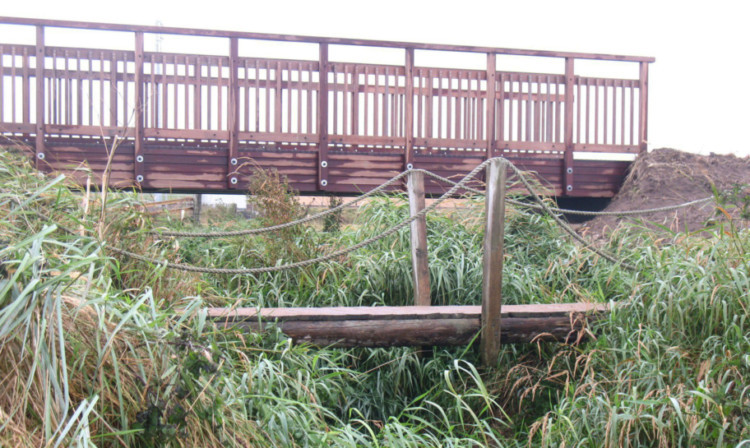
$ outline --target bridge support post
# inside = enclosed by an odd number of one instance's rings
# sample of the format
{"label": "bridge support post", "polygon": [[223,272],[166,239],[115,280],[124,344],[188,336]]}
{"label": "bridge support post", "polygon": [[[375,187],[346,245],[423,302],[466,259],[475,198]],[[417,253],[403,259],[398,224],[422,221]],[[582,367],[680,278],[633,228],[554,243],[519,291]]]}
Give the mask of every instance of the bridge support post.
{"label": "bridge support post", "polygon": [[[239,46],[239,42],[238,38],[234,37],[230,39],[230,56],[229,60],[230,66],[230,75],[228,93],[228,112],[229,142],[227,162],[227,188],[232,190],[237,189],[238,181],[238,172],[239,166],[238,161],[239,153],[239,89],[238,84]],[[277,77],[281,76],[278,72]],[[279,91],[276,96],[280,95]]]}
{"label": "bridge support post", "polygon": [[647,151],[648,145],[648,87],[649,83],[648,78],[648,72],[649,64],[646,62],[640,62],[639,91],[639,105],[640,109],[639,120],[639,153],[644,155]]}
{"label": "bridge support post", "polygon": [[405,48],[405,88],[404,119],[405,125],[404,129],[405,141],[405,146],[404,165],[405,169],[410,169],[414,166],[413,161],[414,157],[413,150],[414,110],[413,111],[414,99],[414,82],[413,74],[414,64],[414,48]]}
{"label": "bridge support post", "polygon": [[[35,158],[34,160],[36,169],[41,169],[43,165],[42,162],[45,157],[45,126],[44,122],[45,90],[44,75],[45,57],[44,26],[36,26],[36,32],[35,65],[36,113]],[[1,103],[0,107],[4,107]]]}
{"label": "bridge support post", "polygon": [[[141,187],[145,179],[145,166],[143,153],[144,139],[144,33],[136,30],[135,35],[135,68],[134,81],[135,95],[134,126],[135,130],[134,141],[134,157],[133,161],[134,171],[134,184]],[[124,76],[124,82],[127,83],[127,76]],[[123,73],[127,73],[127,68],[126,66]]]}
{"label": "bridge support post", "polygon": [[[426,216],[422,217],[411,222],[411,249],[413,273],[414,297],[414,305],[421,306],[428,306],[431,304],[430,293],[430,279],[427,248],[426,221]],[[410,172],[408,178],[407,184],[410,212],[411,216],[415,216],[420,211],[425,208],[425,200],[424,177],[423,172]]]}
{"label": "bridge support post", "polygon": [[574,59],[568,56],[565,60],[565,90],[564,105],[565,109],[564,116],[564,137],[565,147],[563,165],[563,190],[562,195],[570,195],[575,187],[574,182],[574,143],[573,138],[574,104],[576,100],[574,93],[575,80],[574,67]]}
{"label": "bridge support post", "polygon": [[485,367],[492,367],[497,363],[501,341],[502,274],[504,247],[504,226],[505,206],[506,162],[502,160],[493,160],[487,168],[486,177],[486,224],[484,241],[481,328],[480,348],[482,363]]}
{"label": "bridge support post", "polygon": [[327,43],[319,43],[319,75],[318,98],[317,121],[318,145],[318,189],[323,191],[328,190],[328,147],[329,143],[328,126],[328,99],[329,85],[328,81],[329,63],[329,49]]}

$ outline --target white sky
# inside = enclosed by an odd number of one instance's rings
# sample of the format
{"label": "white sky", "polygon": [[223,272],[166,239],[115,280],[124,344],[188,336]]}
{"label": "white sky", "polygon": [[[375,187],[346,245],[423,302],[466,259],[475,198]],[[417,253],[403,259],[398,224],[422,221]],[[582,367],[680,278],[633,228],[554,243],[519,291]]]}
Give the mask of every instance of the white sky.
{"label": "white sky", "polygon": [[[619,1],[467,0],[433,1],[385,0],[370,1],[340,0],[254,0],[238,1],[220,0],[184,1],[134,0],[120,2],[77,0],[26,0],[2,0],[1,15],[9,16],[154,25],[159,21],[165,26],[187,27],[292,34],[567,51],[654,56],[657,60],[650,68],[649,148],[668,147],[706,154],[710,152],[750,155],[750,140],[743,134],[750,126],[750,92],[747,79],[750,63],[747,46],[750,42],[750,2],[719,0],[709,2],[641,0]],[[441,65],[484,63],[484,57],[462,59],[449,54],[440,56]],[[383,58],[403,62],[403,52],[389,53]],[[356,56],[366,51],[359,49],[354,54],[332,53],[332,59]],[[163,44],[165,51],[178,50],[168,36]],[[429,59],[427,53],[417,56],[417,65],[426,65]],[[637,77],[636,63],[626,70],[627,76]],[[595,69],[578,63],[576,72]],[[314,58],[317,50],[299,49]],[[47,32],[48,41],[52,43],[52,33]]]}

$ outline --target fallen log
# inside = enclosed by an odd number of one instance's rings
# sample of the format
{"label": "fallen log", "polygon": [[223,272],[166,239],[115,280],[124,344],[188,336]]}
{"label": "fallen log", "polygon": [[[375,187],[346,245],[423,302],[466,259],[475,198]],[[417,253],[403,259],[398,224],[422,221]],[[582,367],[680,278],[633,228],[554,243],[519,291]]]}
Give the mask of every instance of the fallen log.
{"label": "fallen log", "polygon": [[[481,325],[481,306],[404,306],[400,307],[340,307],[318,308],[239,308],[235,309],[219,308],[208,308],[208,317],[220,325],[237,327],[252,332],[264,331],[269,325],[275,325],[295,342],[304,342],[320,346],[352,347],[437,346],[466,345],[477,336]],[[585,339],[587,334],[584,330],[591,321],[602,317],[609,309],[604,304],[570,303],[566,304],[532,305],[507,305],[502,308],[501,343],[505,344],[544,341],[574,343]]]}

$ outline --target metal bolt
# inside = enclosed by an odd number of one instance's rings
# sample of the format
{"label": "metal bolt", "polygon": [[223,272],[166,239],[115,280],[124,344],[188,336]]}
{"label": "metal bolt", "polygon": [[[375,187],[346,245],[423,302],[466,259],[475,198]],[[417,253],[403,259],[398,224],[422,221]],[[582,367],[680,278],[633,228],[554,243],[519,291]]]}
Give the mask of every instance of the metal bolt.
{"label": "metal bolt", "polygon": [[412,163],[408,163],[406,166],[407,170],[412,170],[414,168]]}
{"label": "metal bolt", "polygon": [[568,167],[567,169],[567,173],[570,174],[574,173],[573,172],[573,168],[572,167]]}
{"label": "metal bolt", "polygon": [[238,164],[238,160],[236,158],[232,158],[230,161],[231,165],[236,166]]}
{"label": "metal bolt", "polygon": [[327,161],[323,160],[325,161],[321,161],[321,167],[326,168],[328,165]]}
{"label": "metal bolt", "polygon": [[236,177],[232,177],[230,180],[231,184],[236,185],[238,183],[238,179]]}
{"label": "metal bolt", "polygon": [[144,176],[142,175],[137,175],[136,178],[136,182],[141,183],[144,181]]}
{"label": "metal bolt", "polygon": [[136,157],[136,161],[140,163],[144,162],[144,157],[142,155],[139,155]]}
{"label": "metal bolt", "polygon": [[320,185],[324,187],[327,186],[327,180],[324,179],[319,182],[322,184]]}
{"label": "metal bolt", "polygon": [[568,193],[569,192],[573,190],[573,186],[571,185],[567,185],[566,190],[567,188]]}
{"label": "metal bolt", "polygon": [[45,154],[40,152],[40,153],[37,154],[37,158],[41,160],[44,160],[45,158]]}

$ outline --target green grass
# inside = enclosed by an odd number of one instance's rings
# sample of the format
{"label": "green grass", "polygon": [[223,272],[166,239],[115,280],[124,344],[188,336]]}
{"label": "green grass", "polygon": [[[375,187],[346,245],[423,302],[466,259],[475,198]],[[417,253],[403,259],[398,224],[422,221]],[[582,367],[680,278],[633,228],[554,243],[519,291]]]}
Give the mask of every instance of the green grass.
{"label": "green grass", "polygon": [[[507,214],[504,303],[610,302],[618,307],[593,329],[598,338],[579,347],[553,344],[504,346],[496,367],[482,370],[474,347],[434,348],[427,356],[418,348],[370,349],[325,349],[293,344],[281,333],[249,334],[212,326],[202,308],[212,305],[273,306],[407,305],[412,298],[408,229],[343,258],[296,271],[252,276],[206,276],[178,273],[109,254],[96,239],[100,206],[95,195],[87,214],[82,208],[83,193],[65,179],[39,176],[21,159],[2,150],[0,162],[0,446],[563,446],[733,446],[750,443],[750,262],[748,233],[726,224],[695,236],[653,234],[638,230],[619,232],[607,248],[639,269],[628,272],[568,242],[548,217],[512,210]],[[283,263],[328,253],[379,233],[409,215],[405,202],[379,198],[360,209],[353,222],[334,232],[322,232],[320,224],[291,232],[280,245],[262,236],[216,240],[155,238],[141,231],[156,225],[189,229],[196,225],[167,220],[155,224],[132,210],[138,195],[122,192],[108,196],[106,232],[108,243],[169,260],[220,267],[257,267],[269,262]],[[428,216],[432,297],[434,304],[478,304],[481,292],[482,201],[477,200],[459,215],[444,212]],[[213,229],[259,226],[258,222],[227,217],[207,223]]]}

